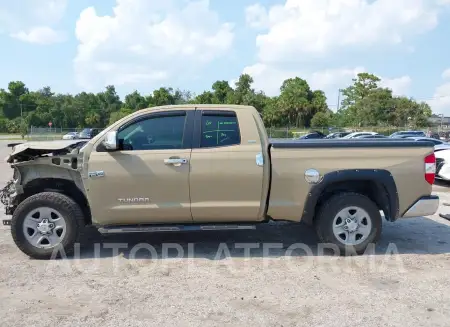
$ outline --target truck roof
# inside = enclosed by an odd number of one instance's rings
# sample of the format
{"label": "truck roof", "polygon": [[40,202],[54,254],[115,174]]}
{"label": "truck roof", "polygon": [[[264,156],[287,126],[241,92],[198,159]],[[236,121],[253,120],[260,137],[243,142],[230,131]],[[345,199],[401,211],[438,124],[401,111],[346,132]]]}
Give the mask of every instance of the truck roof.
{"label": "truck roof", "polygon": [[156,110],[171,110],[190,109],[194,108],[205,109],[228,110],[232,109],[233,110],[249,109],[256,110],[253,106],[244,105],[222,104],[179,104],[175,105],[165,105],[145,108],[135,112],[144,112]]}

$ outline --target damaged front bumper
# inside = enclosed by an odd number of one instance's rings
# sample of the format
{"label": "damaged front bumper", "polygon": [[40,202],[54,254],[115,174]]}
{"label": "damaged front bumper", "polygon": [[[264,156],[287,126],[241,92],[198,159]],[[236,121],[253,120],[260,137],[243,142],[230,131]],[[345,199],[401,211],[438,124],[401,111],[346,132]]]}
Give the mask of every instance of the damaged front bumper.
{"label": "damaged front bumper", "polygon": [[[16,206],[12,204],[16,196],[16,191],[14,186],[15,182],[14,180],[10,180],[5,186],[4,188],[0,190],[0,202],[3,204],[6,216],[7,215],[12,215],[14,211],[15,207]],[[10,225],[10,220],[3,220],[3,225]]]}

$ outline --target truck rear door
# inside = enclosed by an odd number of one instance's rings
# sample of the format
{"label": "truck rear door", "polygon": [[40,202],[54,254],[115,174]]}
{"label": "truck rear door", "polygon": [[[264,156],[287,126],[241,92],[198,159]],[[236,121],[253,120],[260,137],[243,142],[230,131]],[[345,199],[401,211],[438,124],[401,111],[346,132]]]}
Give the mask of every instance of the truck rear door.
{"label": "truck rear door", "polygon": [[261,210],[265,207],[262,198],[264,171],[258,156],[263,150],[252,114],[244,114],[242,109],[236,110],[228,110],[223,108],[219,110],[208,109],[204,110],[197,108],[195,115],[194,135],[191,156],[190,189],[191,211],[194,222],[225,222],[256,221],[262,219],[263,215]]}

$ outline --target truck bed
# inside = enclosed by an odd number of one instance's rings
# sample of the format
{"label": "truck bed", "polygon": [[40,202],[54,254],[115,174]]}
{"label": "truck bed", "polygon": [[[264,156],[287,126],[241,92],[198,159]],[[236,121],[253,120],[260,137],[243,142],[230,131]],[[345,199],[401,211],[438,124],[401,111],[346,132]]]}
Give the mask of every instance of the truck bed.
{"label": "truck bed", "polygon": [[270,142],[271,147],[276,148],[349,148],[353,148],[376,147],[374,148],[387,147],[389,148],[394,147],[431,147],[435,145],[431,142],[423,141],[415,141],[403,139],[385,138],[387,139],[307,139],[293,140],[289,139],[283,140],[275,140],[271,139]]}
{"label": "truck bed", "polygon": [[[430,195],[432,186],[424,179],[425,169],[424,158],[434,152],[434,145],[430,142],[399,139],[315,139],[313,140],[271,140],[269,144],[271,165],[271,182],[268,215],[276,219],[284,218],[290,220],[295,220],[302,213],[304,217],[308,215],[308,209],[305,204],[305,200],[313,196],[314,189],[323,187],[328,189],[328,180],[342,180],[342,182],[353,180],[362,180],[367,192],[386,193],[382,188],[375,188],[369,181],[390,180],[389,184],[394,185],[390,193],[403,195],[398,199],[398,210],[392,220],[402,215],[420,196]],[[306,172],[312,170],[319,174],[321,180],[317,183],[309,183],[306,179]]]}

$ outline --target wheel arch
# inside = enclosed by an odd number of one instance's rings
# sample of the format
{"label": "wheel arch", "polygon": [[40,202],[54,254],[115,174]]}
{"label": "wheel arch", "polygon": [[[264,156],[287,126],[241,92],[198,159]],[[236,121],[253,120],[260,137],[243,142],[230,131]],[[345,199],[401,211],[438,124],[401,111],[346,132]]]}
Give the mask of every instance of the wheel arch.
{"label": "wheel arch", "polygon": [[83,213],[86,226],[92,223],[91,212],[88,201],[85,195],[79,188],[74,181],[69,180],[61,178],[39,178],[28,181],[23,187],[23,192],[18,198],[17,205],[27,198],[35,194],[45,192],[54,192],[61,193],[69,197],[75,201],[80,207]]}
{"label": "wheel arch", "polygon": [[302,221],[308,224],[312,224],[319,209],[329,198],[336,194],[343,192],[352,192],[362,194],[374,201],[380,210],[383,211],[386,220],[390,221],[394,221],[398,218],[399,212],[399,202],[396,184],[391,173],[386,170],[362,169],[355,169],[353,170],[343,170],[331,172],[324,175],[320,183],[312,185],[305,203]]}

